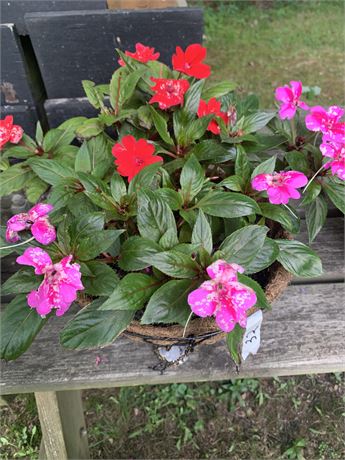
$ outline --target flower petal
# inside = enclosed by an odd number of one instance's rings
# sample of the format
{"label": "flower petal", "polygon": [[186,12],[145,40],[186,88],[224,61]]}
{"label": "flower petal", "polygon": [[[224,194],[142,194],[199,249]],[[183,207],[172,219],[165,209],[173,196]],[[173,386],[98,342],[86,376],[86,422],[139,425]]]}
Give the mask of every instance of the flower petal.
{"label": "flower petal", "polygon": [[39,217],[41,218],[37,218],[33,225],[31,227],[31,232],[32,234],[38,242],[44,245],[47,245],[55,241],[56,237],[56,232],[54,226],[50,223],[48,219],[44,217]]}
{"label": "flower petal", "polygon": [[33,266],[35,269],[35,274],[39,275],[43,274],[52,267],[52,262],[50,257],[48,253],[42,249],[37,247],[30,247],[25,250],[23,254],[16,259],[17,264]]}

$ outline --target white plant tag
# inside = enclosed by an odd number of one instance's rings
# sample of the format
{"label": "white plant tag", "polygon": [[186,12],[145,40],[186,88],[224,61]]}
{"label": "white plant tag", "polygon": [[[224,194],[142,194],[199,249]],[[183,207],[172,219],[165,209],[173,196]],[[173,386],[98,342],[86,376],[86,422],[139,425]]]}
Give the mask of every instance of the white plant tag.
{"label": "white plant tag", "polygon": [[245,333],[243,338],[242,353],[242,357],[244,361],[247,358],[249,354],[256,354],[260,346],[260,329],[263,317],[262,311],[258,310],[247,318],[247,324]]}

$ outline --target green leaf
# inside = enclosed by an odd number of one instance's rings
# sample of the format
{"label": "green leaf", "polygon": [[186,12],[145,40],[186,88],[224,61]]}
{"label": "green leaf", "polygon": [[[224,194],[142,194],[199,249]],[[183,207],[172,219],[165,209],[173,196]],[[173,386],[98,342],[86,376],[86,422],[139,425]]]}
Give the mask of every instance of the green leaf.
{"label": "green leaf", "polygon": [[266,226],[250,225],[245,227],[238,229],[224,240],[220,247],[222,258],[228,262],[234,262],[242,266],[246,269],[256,257],[263,247],[268,229]]}
{"label": "green leaf", "polygon": [[86,139],[97,136],[99,134],[103,131],[104,126],[100,121],[98,118],[90,118],[83,122],[83,124],[76,129],[76,135],[80,138]]}
{"label": "green leaf", "polygon": [[307,246],[299,241],[281,240],[275,240],[279,247],[280,251],[277,259],[283,266],[286,270],[299,277],[314,277],[322,275],[322,264],[320,259],[316,253]]}
{"label": "green leaf", "polygon": [[[109,296],[113,292],[114,288],[119,281],[119,279],[113,268],[112,268],[104,263],[96,261],[88,261],[90,262],[83,263],[81,267],[82,277],[82,281],[85,288],[85,293],[94,296]],[[84,272],[86,271],[85,266],[87,269],[87,274]]]}
{"label": "green leaf", "polygon": [[156,195],[161,197],[169,206],[172,210],[177,210],[181,209],[183,205],[183,201],[182,197],[179,193],[172,189],[168,188],[160,188],[155,191]]}
{"label": "green leaf", "polygon": [[221,82],[216,84],[212,86],[205,89],[202,93],[202,97],[207,101],[212,98],[217,98],[227,94],[230,92],[234,91],[234,90],[237,86],[237,84],[233,82],[229,81],[223,81]]}
{"label": "green leaf", "polygon": [[207,214],[218,217],[232,218],[245,216],[261,212],[256,202],[252,199],[244,195],[238,193],[214,190],[203,197],[196,205],[200,209],[201,209]]}
{"label": "green leaf", "polygon": [[198,110],[200,101],[201,93],[203,89],[203,87],[205,83],[205,79],[202,79],[197,81],[192,85],[191,85],[187,92],[185,96],[184,105],[184,109],[188,112],[194,114],[196,114]]}
{"label": "green leaf", "polygon": [[26,159],[35,156],[34,151],[35,149],[32,150],[27,147],[23,146],[14,145],[10,147],[7,147],[5,151],[3,152],[2,157],[4,159],[9,158]]}
{"label": "green leaf", "polygon": [[55,160],[47,159],[38,159],[34,158],[36,159],[29,160],[29,164],[35,173],[45,182],[52,185],[58,185],[62,179],[71,178],[75,177],[74,171],[70,168],[61,164]]}
{"label": "green leaf", "polygon": [[294,215],[285,208],[285,207],[268,203],[259,203],[260,210],[261,210],[260,214],[266,218],[267,218],[280,223],[287,231],[294,233],[298,233],[300,226],[300,219],[293,216]]}
{"label": "green leaf", "polygon": [[192,154],[188,159],[182,169],[180,177],[180,182],[182,190],[182,194],[184,202],[188,203],[199,193],[203,186],[205,178],[204,177],[204,170],[194,155]]}
{"label": "green leaf", "polygon": [[320,193],[322,189],[321,184],[315,181],[311,182],[306,191],[303,195],[304,197],[301,203],[301,205],[306,205],[311,203]]}
{"label": "green leaf", "polygon": [[323,181],[323,188],[326,192],[328,196],[335,206],[345,215],[345,183],[332,177],[330,177]]}
{"label": "green leaf", "polygon": [[122,107],[132,96],[139,81],[143,75],[146,71],[146,67],[142,67],[132,72],[127,76],[125,78],[121,86],[119,96],[119,107]]}
{"label": "green leaf", "polygon": [[110,102],[112,107],[115,111],[116,116],[121,108],[120,99],[120,94],[123,86],[123,82],[125,78],[128,74],[128,70],[124,67],[119,67],[113,74],[111,79],[109,88],[110,90]]}
{"label": "green leaf", "polygon": [[245,330],[238,325],[240,324],[236,324],[234,329],[229,333],[227,335],[226,341],[231,357],[237,366],[241,364],[241,351],[243,338]]}
{"label": "green leaf", "polygon": [[131,273],[122,278],[111,295],[110,296],[101,307],[101,310],[127,310],[135,311],[141,309],[160,284],[160,282],[148,275],[140,273]]}
{"label": "green leaf", "polygon": [[149,266],[151,264],[148,262],[144,262],[143,257],[149,257],[154,254],[163,250],[161,248],[157,243],[149,239],[138,236],[133,236],[124,242],[121,248],[119,263],[120,269],[127,271],[132,271],[141,270]]}
{"label": "green leaf", "polygon": [[166,232],[170,229],[174,230],[177,239],[176,221],[172,211],[168,205],[160,196],[149,190],[142,190],[138,195],[138,202],[137,223],[140,234],[143,237],[158,242]]}
{"label": "green leaf", "polygon": [[32,203],[36,203],[44,192],[48,189],[48,184],[36,176],[32,177],[28,182],[27,180],[25,194],[28,200]]}
{"label": "green leaf", "polygon": [[253,171],[251,178],[255,177],[259,174],[267,173],[270,174],[274,172],[275,168],[276,158],[276,154],[268,159],[259,164]]}
{"label": "green leaf", "polygon": [[167,124],[167,120],[161,115],[157,112],[153,106],[150,106],[151,113],[154,124],[161,138],[166,144],[174,146],[174,142],[170,135],[168,131]]}
{"label": "green leaf", "polygon": [[318,196],[306,209],[306,221],[309,239],[309,243],[312,243],[315,238],[322,228],[325,222],[327,215],[327,204],[325,200],[322,196]]}
{"label": "green leaf", "polygon": [[133,178],[129,184],[128,191],[129,195],[133,193],[139,193],[141,189],[146,188],[150,188],[151,185],[156,174],[161,166],[161,163],[158,162],[147,166],[144,168]]}
{"label": "green leaf", "polygon": [[134,311],[103,311],[99,309],[104,300],[98,298],[89,305],[81,310],[64,328],[60,335],[60,342],[65,348],[74,349],[85,349],[96,348],[111,344],[127,327],[132,320],[134,315]]}
{"label": "green leaf", "polygon": [[219,142],[212,139],[203,140],[192,147],[191,153],[193,153],[199,161],[205,161],[210,160],[214,163],[219,163],[231,160],[235,158],[236,151],[231,147],[227,146],[225,148],[224,144],[220,144]]}
{"label": "green leaf", "polygon": [[171,250],[155,254],[149,257],[143,257],[143,260],[147,262],[152,266],[169,276],[181,279],[186,278],[190,279],[194,277],[198,274],[200,267],[192,257],[179,251],[175,250]]}
{"label": "green leaf", "polygon": [[34,274],[34,270],[31,268],[22,268],[13,275],[5,281],[1,287],[1,291],[2,295],[15,294],[23,293],[27,293],[33,290],[37,289],[43,278]]}
{"label": "green leaf", "polygon": [[235,173],[238,177],[242,178],[243,184],[247,183],[251,175],[251,167],[249,162],[248,157],[245,151],[242,147],[238,146],[236,150],[237,150],[235,164]]}
{"label": "green leaf", "polygon": [[93,81],[87,80],[82,80],[82,85],[86,95],[91,105],[97,109],[100,109],[102,105],[103,96]]}
{"label": "green leaf", "polygon": [[192,241],[191,239],[192,244],[197,244],[204,248],[210,255],[213,249],[212,232],[210,225],[205,215],[200,208],[196,222],[194,226],[192,236]]}
{"label": "green leaf", "polygon": [[236,175],[235,175],[225,178],[221,183],[220,181],[219,186],[221,186],[225,187],[230,190],[235,191],[241,191],[242,189],[242,178]]}
{"label": "green leaf", "polygon": [[61,125],[59,128],[52,129],[47,132],[44,137],[42,145],[44,151],[49,152],[53,150],[57,150],[59,148],[70,144],[75,136],[74,131],[67,129],[61,129]]}
{"label": "green leaf", "polygon": [[173,323],[177,323],[184,325],[188,319],[191,311],[187,301],[188,294],[196,287],[188,280],[171,280],[166,283],[157,290],[151,297],[145,309],[141,322],[143,324],[162,323],[166,324]]}
{"label": "green leaf", "polygon": [[91,232],[86,236],[78,240],[75,249],[75,255],[79,260],[84,261],[88,261],[97,257],[101,253],[106,251],[119,237],[125,230],[104,230],[102,231],[95,231]]}
{"label": "green leaf", "polygon": [[82,145],[79,149],[75,159],[75,171],[80,172],[78,171],[89,173],[87,172],[91,172],[92,168],[90,155],[88,147],[86,142],[84,141]]}
{"label": "green leaf", "polygon": [[17,358],[26,351],[46,321],[33,309],[28,306],[26,296],[25,294],[20,294],[13,299],[7,306],[1,316],[0,326],[1,334],[1,358],[7,360],[13,360]]}
{"label": "green leaf", "polygon": [[78,239],[86,237],[92,232],[97,231],[102,231],[104,226],[105,220],[105,216],[104,212],[95,212],[91,213],[84,214],[82,218],[78,220],[73,221],[69,228],[69,233],[73,241],[78,241]]}
{"label": "green leaf", "polygon": [[274,112],[267,113],[263,112],[257,112],[259,113],[254,113],[245,117],[242,128],[245,134],[247,134],[258,131],[265,127],[269,122],[271,120],[276,116],[276,113]]}
{"label": "green leaf", "polygon": [[267,301],[264,291],[260,285],[257,282],[251,278],[247,276],[242,274],[238,274],[238,281],[253,289],[256,293],[257,301],[255,305],[255,307],[262,309],[269,309],[270,305]]}
{"label": "green leaf", "polygon": [[262,248],[256,255],[254,259],[247,265],[246,270],[246,274],[250,274],[257,273],[272,265],[277,258],[279,253],[279,248],[276,242],[271,239],[266,237],[264,244]]}
{"label": "green leaf", "polygon": [[34,176],[28,167],[22,164],[16,164],[7,169],[0,174],[0,179],[1,187],[0,196],[8,195],[23,188],[29,179],[30,179]]}
{"label": "green leaf", "polygon": [[112,196],[117,203],[119,203],[122,197],[126,195],[127,191],[126,185],[124,181],[120,175],[116,172],[114,172],[110,182],[110,188]]}
{"label": "green leaf", "polygon": [[36,127],[35,138],[38,145],[42,145],[43,140],[44,136],[44,135],[40,122],[38,121],[36,125]]}
{"label": "green leaf", "polygon": [[307,174],[309,170],[308,164],[306,156],[302,152],[296,151],[293,151],[285,153],[285,158],[287,161],[292,170],[295,170],[300,171]]}

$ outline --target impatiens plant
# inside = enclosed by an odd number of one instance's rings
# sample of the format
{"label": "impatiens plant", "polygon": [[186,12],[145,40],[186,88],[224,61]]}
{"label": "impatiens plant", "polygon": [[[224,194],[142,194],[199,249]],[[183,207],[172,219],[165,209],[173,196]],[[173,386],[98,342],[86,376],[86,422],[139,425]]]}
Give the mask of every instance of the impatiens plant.
{"label": "impatiens plant", "polygon": [[238,352],[249,315],[256,310],[269,308],[265,290],[282,267],[295,276],[316,277],[322,272],[320,259],[307,245],[293,239],[299,232],[301,215],[305,214],[310,243],[314,240],[325,222],[329,204],[344,212],[345,144],[343,110],[336,106],[328,108],[306,106],[301,82],[292,81],[276,90],[279,111],[260,111],[256,96],[239,97],[232,81],[209,84],[210,67],[205,63],[206,49],[197,43],[184,50],[178,47],[172,58],[172,68],[158,61],[159,52],[138,42],[135,52],[118,50],[120,67],[114,72],[109,85],[82,81],[86,96],[99,114],[95,118],[75,117],[44,133],[38,123],[35,139],[28,137],[8,116],[0,123],[2,196],[22,189],[33,206],[26,212],[11,217],[3,231],[0,253],[5,256],[14,251],[21,268],[3,284],[2,293],[16,295],[2,315],[2,357],[8,360],[16,358],[26,350],[45,323],[69,312],[69,321],[61,333],[61,344],[67,348],[78,349],[106,346],[133,324],[152,325],[152,336],[156,327],[165,327],[168,337],[170,325],[180,325],[180,338],[189,339],[189,325],[206,322],[226,335],[232,357],[238,361]]}

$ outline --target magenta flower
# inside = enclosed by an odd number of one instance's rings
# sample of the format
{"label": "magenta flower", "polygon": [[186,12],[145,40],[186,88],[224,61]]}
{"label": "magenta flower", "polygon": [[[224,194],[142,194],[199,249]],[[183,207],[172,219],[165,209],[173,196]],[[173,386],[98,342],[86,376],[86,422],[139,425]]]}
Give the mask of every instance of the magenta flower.
{"label": "magenta flower", "polygon": [[235,326],[237,322],[241,327],[245,327],[247,320],[246,311],[254,305],[257,300],[255,292],[251,288],[237,281],[237,272],[243,273],[244,269],[240,266],[236,264],[230,264],[222,260],[218,260],[207,268],[207,272],[211,279],[202,283],[199,288],[191,292],[188,297],[188,302],[193,312],[200,317],[205,317],[214,315],[216,322],[220,329],[226,332],[230,332]]}
{"label": "magenta flower", "polygon": [[337,106],[332,106],[327,110],[320,106],[315,106],[310,109],[310,113],[306,117],[306,126],[309,130],[314,131],[321,131],[324,135],[322,140],[328,140],[338,142],[345,142],[345,122],[340,122],[340,120],[344,114],[344,110]]}
{"label": "magenta flower", "polygon": [[273,204],[287,204],[290,198],[296,199],[300,198],[300,193],[295,189],[306,186],[308,179],[304,174],[297,171],[282,171],[282,172],[270,174],[260,174],[253,178],[252,183],[253,190],[261,191],[266,190],[268,195],[269,201]]}
{"label": "magenta flower", "polygon": [[339,143],[331,141],[322,141],[324,142],[320,145],[320,149],[323,155],[326,157],[332,158],[332,161],[327,162],[323,167],[327,168],[331,167],[332,175],[337,175],[340,179],[345,180],[345,142]]}
{"label": "magenta flower", "polygon": [[290,81],[291,88],[287,85],[282,87],[278,87],[275,92],[275,96],[278,101],[282,102],[279,112],[279,117],[282,119],[292,119],[295,115],[296,111],[298,107],[304,110],[308,110],[309,106],[304,102],[299,99],[302,93],[302,83],[298,81]]}
{"label": "magenta flower", "polygon": [[56,232],[54,227],[50,223],[46,216],[54,207],[50,204],[39,203],[33,207],[26,213],[16,214],[9,219],[7,223],[6,240],[13,243],[18,241],[20,238],[17,232],[30,229],[32,234],[39,243],[47,245],[54,241],[56,238]]}
{"label": "magenta flower", "polygon": [[37,290],[31,292],[27,297],[28,305],[32,308],[36,308],[37,313],[42,316],[49,314],[53,308],[55,308],[57,317],[63,315],[77,297],[77,291],[84,289],[81,279],[80,267],[77,263],[71,265],[72,255],[63,258],[59,263],[53,264],[51,259],[48,253],[42,249],[37,247],[31,247],[26,249],[24,253],[16,259],[18,264],[33,266],[37,275],[44,275],[44,278]]}

